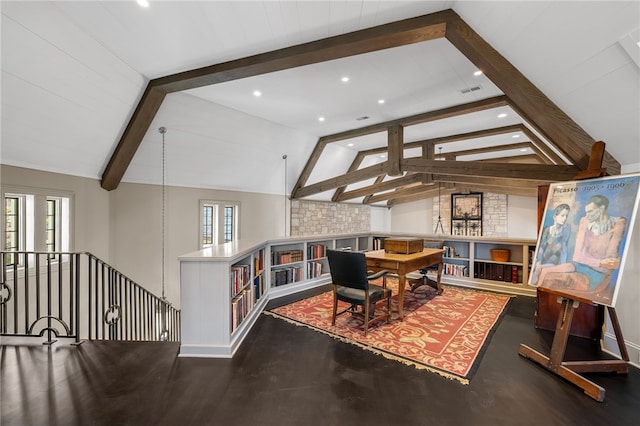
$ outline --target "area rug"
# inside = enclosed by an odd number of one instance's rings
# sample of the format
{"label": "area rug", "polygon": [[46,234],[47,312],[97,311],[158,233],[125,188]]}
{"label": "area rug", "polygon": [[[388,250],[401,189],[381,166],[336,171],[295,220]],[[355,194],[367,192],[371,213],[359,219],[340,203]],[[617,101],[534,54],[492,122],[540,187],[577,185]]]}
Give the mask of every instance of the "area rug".
{"label": "area rug", "polygon": [[[405,291],[404,320],[400,321],[397,314],[397,279],[389,278],[388,283],[394,294],[392,302],[392,317],[390,323],[380,322],[370,327],[367,336],[363,336],[363,320],[348,313],[337,317],[335,326],[331,325],[333,296],[331,291],[263,312],[268,315],[286,320],[294,324],[306,326],[391,359],[439,374],[467,385],[475,372],[492,335],[503,316],[511,296],[448,286],[444,287],[443,295],[438,295],[431,287],[423,286],[413,291]],[[339,310],[347,305],[339,301]]]}

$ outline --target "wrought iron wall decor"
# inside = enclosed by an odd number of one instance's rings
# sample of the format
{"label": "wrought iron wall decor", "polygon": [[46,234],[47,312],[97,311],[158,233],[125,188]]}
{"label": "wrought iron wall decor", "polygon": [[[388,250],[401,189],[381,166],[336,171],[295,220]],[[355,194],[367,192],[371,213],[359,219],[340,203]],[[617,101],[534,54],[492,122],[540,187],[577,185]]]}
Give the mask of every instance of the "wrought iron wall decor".
{"label": "wrought iron wall decor", "polygon": [[482,209],[483,193],[458,193],[451,195],[451,234],[465,236],[482,236]]}

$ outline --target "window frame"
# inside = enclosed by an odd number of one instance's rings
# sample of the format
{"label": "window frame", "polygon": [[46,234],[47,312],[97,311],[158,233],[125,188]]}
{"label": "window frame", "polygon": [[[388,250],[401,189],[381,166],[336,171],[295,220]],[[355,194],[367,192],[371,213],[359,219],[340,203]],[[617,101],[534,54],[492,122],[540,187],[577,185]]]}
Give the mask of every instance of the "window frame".
{"label": "window frame", "polygon": [[[240,203],[232,201],[208,200],[199,200],[199,226],[198,231],[199,237],[198,246],[202,249],[213,245],[217,245],[236,240],[239,238],[239,217]],[[231,218],[231,229],[228,230],[226,221],[230,216]],[[205,208],[211,208],[211,215],[205,214]],[[231,216],[225,214],[228,208],[232,209]],[[225,241],[226,236],[230,233],[231,235],[230,241]],[[210,215],[211,224],[206,223]]]}

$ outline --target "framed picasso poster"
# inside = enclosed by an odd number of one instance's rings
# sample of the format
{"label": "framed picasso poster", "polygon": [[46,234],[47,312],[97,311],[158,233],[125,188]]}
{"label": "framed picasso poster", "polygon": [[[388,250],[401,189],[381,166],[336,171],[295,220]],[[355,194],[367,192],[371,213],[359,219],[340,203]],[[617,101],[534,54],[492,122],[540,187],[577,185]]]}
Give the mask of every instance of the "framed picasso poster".
{"label": "framed picasso poster", "polygon": [[595,179],[555,183],[550,185],[529,278],[529,285],[551,288],[607,306],[614,306],[630,239],[639,201],[640,174],[629,174]]}

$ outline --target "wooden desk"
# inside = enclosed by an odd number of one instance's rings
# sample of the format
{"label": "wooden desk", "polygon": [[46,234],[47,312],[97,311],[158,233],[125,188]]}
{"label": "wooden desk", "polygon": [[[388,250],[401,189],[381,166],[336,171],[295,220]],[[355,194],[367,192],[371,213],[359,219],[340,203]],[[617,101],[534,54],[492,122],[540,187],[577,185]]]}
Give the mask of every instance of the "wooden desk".
{"label": "wooden desk", "polygon": [[444,249],[439,249],[425,248],[422,252],[407,254],[387,253],[383,250],[371,251],[365,253],[368,269],[376,272],[382,270],[387,270],[391,273],[397,274],[399,279],[398,294],[398,312],[401,321],[404,315],[403,313],[404,293],[406,282],[406,274],[421,269],[438,264],[437,281],[436,280],[438,294],[442,294],[441,279],[443,264],[443,257]]}

